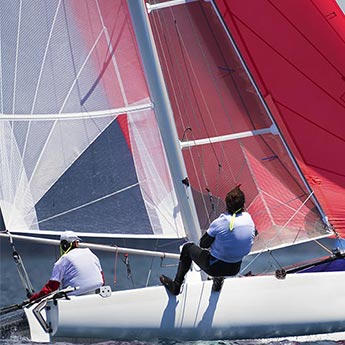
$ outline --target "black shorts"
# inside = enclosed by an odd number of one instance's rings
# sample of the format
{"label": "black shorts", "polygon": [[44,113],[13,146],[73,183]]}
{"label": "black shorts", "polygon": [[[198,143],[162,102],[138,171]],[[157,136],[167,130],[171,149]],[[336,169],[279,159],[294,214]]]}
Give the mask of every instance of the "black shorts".
{"label": "black shorts", "polygon": [[201,269],[211,276],[233,276],[239,273],[241,266],[241,261],[234,263],[228,263],[217,259],[213,257],[207,249],[204,249],[192,243],[188,243],[184,245],[189,247],[185,249],[187,250],[190,257]]}

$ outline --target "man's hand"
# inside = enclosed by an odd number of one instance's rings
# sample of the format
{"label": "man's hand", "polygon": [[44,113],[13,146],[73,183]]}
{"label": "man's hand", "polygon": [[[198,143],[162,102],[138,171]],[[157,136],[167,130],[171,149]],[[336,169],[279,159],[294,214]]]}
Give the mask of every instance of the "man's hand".
{"label": "man's hand", "polygon": [[57,290],[59,288],[60,284],[58,281],[50,280],[49,280],[42,289],[38,292],[34,294],[29,298],[30,302],[49,294],[50,293]]}

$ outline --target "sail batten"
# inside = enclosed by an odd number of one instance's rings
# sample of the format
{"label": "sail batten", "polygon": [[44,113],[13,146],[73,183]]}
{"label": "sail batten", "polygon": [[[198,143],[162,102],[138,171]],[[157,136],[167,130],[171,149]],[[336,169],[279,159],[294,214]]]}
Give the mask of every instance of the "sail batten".
{"label": "sail batten", "polygon": [[248,137],[259,135],[270,134],[278,134],[276,130],[274,125],[273,124],[270,128],[260,129],[245,132],[237,133],[226,135],[221,136],[202,139],[198,139],[191,141],[184,141],[180,142],[181,148],[185,148],[195,146],[202,145],[219,142],[231,140],[242,139]]}
{"label": "sail batten", "polygon": [[81,119],[88,119],[100,117],[105,117],[114,116],[122,114],[128,114],[135,113],[139,111],[153,108],[153,103],[142,103],[144,104],[135,105],[114,109],[105,110],[74,113],[40,114],[0,114],[0,121],[10,120],[12,121],[16,121],[35,120],[39,121],[56,120],[65,120],[72,119],[70,120]]}
{"label": "sail batten", "polygon": [[183,4],[194,2],[200,0],[171,0],[169,1],[165,1],[158,3],[154,4],[146,3],[146,6],[149,14],[152,11],[171,7],[181,5],[185,5]]}

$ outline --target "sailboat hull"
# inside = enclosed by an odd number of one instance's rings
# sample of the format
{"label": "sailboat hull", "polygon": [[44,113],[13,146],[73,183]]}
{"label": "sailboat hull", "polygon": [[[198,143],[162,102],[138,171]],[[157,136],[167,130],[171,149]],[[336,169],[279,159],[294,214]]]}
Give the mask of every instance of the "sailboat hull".
{"label": "sailboat hull", "polygon": [[[161,286],[125,291],[113,292],[109,298],[96,295],[73,297],[69,300],[60,300],[47,311],[47,322],[51,325],[53,337],[79,337],[109,339],[143,339],[166,338],[186,340],[193,339],[234,339],[282,337],[345,331],[345,272],[324,272],[322,273],[292,274],[281,280],[271,276],[250,277],[227,279],[220,293],[211,291],[212,281],[189,282],[184,285],[182,293],[178,296],[171,295]],[[34,341],[35,334],[31,334]]]}

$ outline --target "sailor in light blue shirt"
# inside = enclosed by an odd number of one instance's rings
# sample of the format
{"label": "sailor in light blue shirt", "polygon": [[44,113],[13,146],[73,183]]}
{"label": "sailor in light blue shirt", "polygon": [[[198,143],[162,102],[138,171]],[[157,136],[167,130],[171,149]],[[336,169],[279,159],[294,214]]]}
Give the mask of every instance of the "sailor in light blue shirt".
{"label": "sailor in light blue shirt", "polygon": [[[235,263],[242,260],[243,257],[249,253],[253,244],[255,235],[255,226],[253,220],[248,212],[238,212],[235,216],[228,214],[222,214],[215,220],[211,224],[207,232],[209,236],[214,238],[214,240],[210,246],[211,255],[215,258],[230,263]],[[232,220],[234,221],[232,230],[230,230],[230,225]]]}
{"label": "sailor in light blue shirt", "polygon": [[249,213],[244,211],[245,197],[239,186],[237,186],[228,193],[225,200],[227,209],[227,213],[223,213],[215,220],[211,224],[209,228],[202,237],[199,246],[191,242],[184,244],[181,253],[178,269],[174,280],[163,275],[160,278],[161,283],[174,295],[178,295],[180,291],[185,275],[190,268],[193,260],[203,271],[213,277],[212,291],[220,291],[225,276],[235,276],[240,270],[243,257],[249,253],[253,244],[256,231],[254,223]]}

